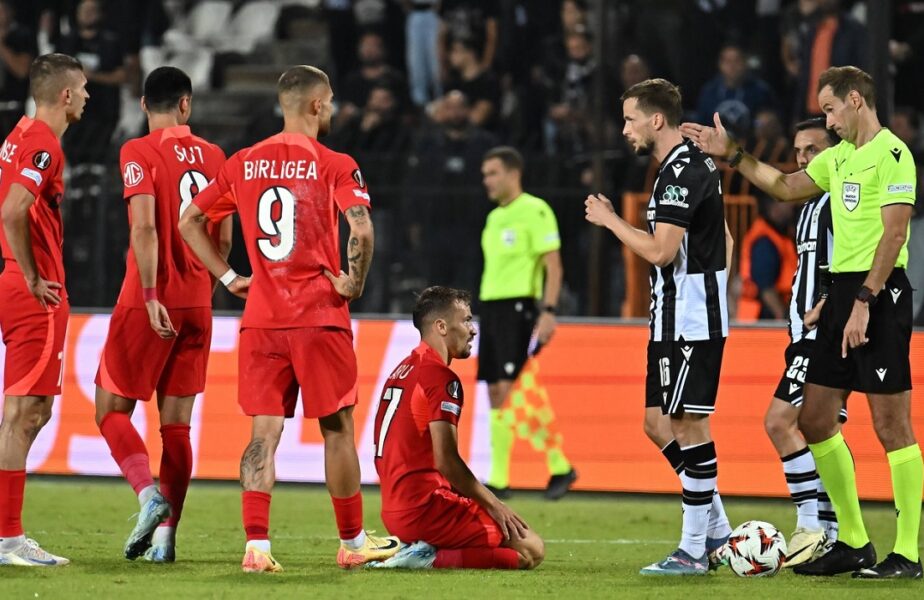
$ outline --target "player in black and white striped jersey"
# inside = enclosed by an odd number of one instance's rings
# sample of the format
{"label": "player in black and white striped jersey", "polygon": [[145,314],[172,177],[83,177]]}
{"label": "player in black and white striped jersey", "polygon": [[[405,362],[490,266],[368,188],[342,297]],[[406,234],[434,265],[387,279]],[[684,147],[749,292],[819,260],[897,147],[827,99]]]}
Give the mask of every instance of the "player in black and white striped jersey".
{"label": "player in black and white striped jersey", "polygon": [[[833,244],[833,230],[829,194],[825,193],[803,205],[797,221],[796,240],[798,263],[793,277],[792,294],[788,312],[790,343],[785,352],[786,366],[765,417],[765,428],[781,459],[791,497],[797,509],[797,525],[788,545],[789,554],[784,565],[790,567],[806,562],[823,551],[827,541],[832,542],[837,538],[838,525],[834,511],[815,468],[814,460],[798,428],[797,421],[803,400],[803,390],[812,347],[817,333],[815,327],[826,293],[828,272]],[[825,128],[825,118],[813,118],[797,124],[794,145],[797,163],[801,170],[819,153],[839,141],[833,132]],[[841,409],[841,422],[846,422],[846,409]]]}
{"label": "player in black and white striped jersey", "polygon": [[702,575],[718,563],[710,555],[723,544],[731,531],[716,486],[718,463],[708,419],[714,410],[725,340],[728,333],[727,274],[731,241],[725,221],[720,176],[713,161],[678,132],[682,113],[680,92],[674,85],[660,78],[633,85],[623,96],[624,135],[637,154],[650,154],[661,163],[648,208],[648,230],[635,229],[615,213],[612,205],[603,195],[589,195],[585,202],[587,221],[607,228],[634,252],[651,264],[652,301],[647,364],[645,431],[677,472],[682,484],[683,525],[680,546],[664,560],[641,569],[642,575]]}

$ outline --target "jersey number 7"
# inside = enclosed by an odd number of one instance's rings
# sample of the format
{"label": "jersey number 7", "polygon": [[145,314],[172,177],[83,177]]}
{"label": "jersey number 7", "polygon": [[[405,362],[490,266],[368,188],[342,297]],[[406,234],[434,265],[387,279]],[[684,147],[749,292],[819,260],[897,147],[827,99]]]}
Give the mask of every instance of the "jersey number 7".
{"label": "jersey number 7", "polygon": [[380,458],[382,457],[383,448],[387,434],[402,396],[404,389],[397,387],[390,387],[385,389],[382,398],[381,402],[389,402],[383,417],[376,445],[375,457]]}

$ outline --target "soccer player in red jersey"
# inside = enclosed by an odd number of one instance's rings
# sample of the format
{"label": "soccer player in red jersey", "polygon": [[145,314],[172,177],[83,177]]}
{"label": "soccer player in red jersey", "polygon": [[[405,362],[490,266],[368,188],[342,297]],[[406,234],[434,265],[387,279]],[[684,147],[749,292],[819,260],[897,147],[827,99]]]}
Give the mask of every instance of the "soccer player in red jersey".
{"label": "soccer player in red jersey", "polygon": [[36,104],[35,118],[23,117],[0,147],[0,245],[5,266],[0,278],[0,328],[6,348],[4,371],[4,402],[0,436],[0,565],[51,566],[68,564],[68,560],[44,551],[34,540],[25,538],[21,521],[28,451],[39,432],[50,418],[54,396],[61,393],[64,341],[69,313],[62,256],[63,230],[60,207],[64,190],[61,176],[65,164],[60,139],[69,124],[79,120],[89,95],[81,62],[64,54],[51,54],[38,57],[30,67],[30,89]]}
{"label": "soccer player in red jersey", "polygon": [[[236,294],[247,299],[240,331],[239,402],[244,412],[253,417],[252,438],[241,460],[242,510],[247,541],[242,567],[245,572],[274,572],[282,570],[271,554],[268,535],[271,492],[275,479],[274,456],[286,419],[294,416],[297,398],[301,390],[305,418],[317,418],[324,438],[326,483],[331,495],[341,542],[336,561],[344,568],[390,557],[398,550],[398,539],[369,537],[363,529],[359,463],[355,447],[352,411],[357,399],[357,373],[348,303],[361,295],[372,257],[373,235],[367,186],[353,158],[331,151],[316,140],[329,132],[333,93],[326,73],[310,66],[296,66],[283,73],[277,87],[284,118],[284,131],[230,157],[215,179],[184,212],[180,225],[183,236],[211,273]],[[237,211],[253,273],[251,278],[239,277],[217,251],[204,230],[207,221],[218,221]],[[341,211],[351,227],[348,245],[349,274],[341,271],[337,228]]]}
{"label": "soccer player in red jersey", "polygon": [[[124,547],[124,556],[132,561],[143,554],[148,561],[172,563],[175,559],[175,530],[179,522],[192,471],[190,423],[195,396],[204,390],[211,335],[211,298],[215,280],[184,243],[177,228],[181,212],[217,173],[226,158],[220,148],[191,133],[187,123],[191,113],[192,87],[188,76],[175,67],[161,67],[151,72],[145,80],[142,104],[151,133],[123,144],[120,160],[131,231],[124,283],[111,318],[109,331],[96,377],[96,422],[120,469],[138,496],[140,507],[137,522]],[[148,401],[156,390],[163,450],[160,467],[160,489],[154,484],[148,452],[130,417],[138,400]],[[221,254],[226,257],[231,247],[231,219],[226,219],[219,225]]]}
{"label": "soccer player in red jersey", "polygon": [[408,543],[393,558],[371,565],[382,568],[466,568],[533,569],[544,559],[544,542],[523,520],[476,479],[458,452],[457,425],[462,411],[464,396],[460,380],[450,368],[452,359],[469,357],[474,336],[469,292],[435,286],[422,291],[412,316],[414,325],[421,333],[421,343],[394,370],[385,383],[375,421],[375,463],[382,489],[382,519],[389,531]]}

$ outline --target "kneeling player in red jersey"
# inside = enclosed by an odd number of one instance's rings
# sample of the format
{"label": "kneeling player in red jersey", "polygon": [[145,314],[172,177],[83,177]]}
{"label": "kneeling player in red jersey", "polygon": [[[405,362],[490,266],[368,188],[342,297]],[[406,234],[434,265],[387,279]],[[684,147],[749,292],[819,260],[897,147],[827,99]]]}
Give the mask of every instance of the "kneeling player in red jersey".
{"label": "kneeling player in red jersey", "polygon": [[457,427],[463,404],[463,391],[459,377],[448,367],[453,358],[469,358],[475,333],[470,306],[470,295],[464,291],[435,286],[424,290],[418,299],[413,315],[414,325],[421,333],[421,343],[388,377],[380,400],[375,425],[375,463],[382,489],[382,519],[389,532],[408,542],[393,558],[370,565],[379,568],[466,568],[533,569],[544,559],[544,542],[524,521],[476,479],[458,452]]}

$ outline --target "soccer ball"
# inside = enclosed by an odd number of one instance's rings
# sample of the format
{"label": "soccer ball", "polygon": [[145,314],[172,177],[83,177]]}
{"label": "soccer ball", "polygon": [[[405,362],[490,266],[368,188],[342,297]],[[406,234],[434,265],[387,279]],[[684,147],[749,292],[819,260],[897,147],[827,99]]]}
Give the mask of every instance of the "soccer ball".
{"label": "soccer ball", "polygon": [[722,556],[728,560],[729,567],[737,576],[744,577],[772,576],[778,573],[784,563],[787,552],[787,546],[785,538],[775,527],[767,522],[752,520],[744,523],[737,527],[730,535],[727,543],[722,549]]}

